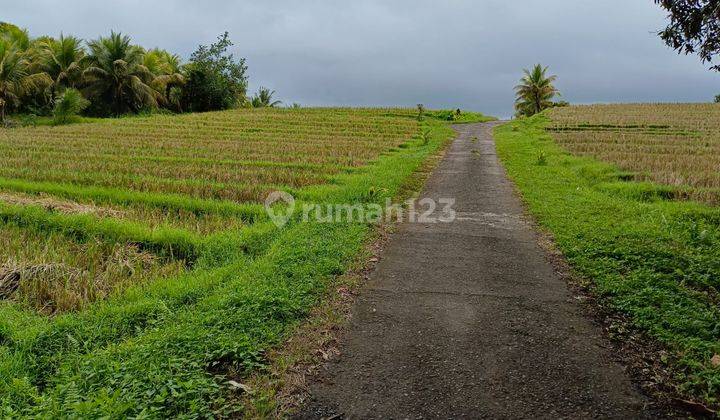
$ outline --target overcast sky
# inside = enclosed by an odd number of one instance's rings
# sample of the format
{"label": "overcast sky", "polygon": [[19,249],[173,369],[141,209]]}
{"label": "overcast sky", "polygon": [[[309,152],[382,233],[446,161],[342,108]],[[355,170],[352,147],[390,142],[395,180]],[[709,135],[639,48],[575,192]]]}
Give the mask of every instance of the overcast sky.
{"label": "overcast sky", "polygon": [[351,1],[325,0],[199,0],[117,0],[110,2],[91,0],[64,0],[61,6],[50,0],[3,1],[0,19],[28,28],[32,35],[70,33],[89,40],[114,29],[131,35],[135,42],[146,47],[162,47],[187,58],[198,44],[212,42],[222,31],[229,30],[236,54],[248,59],[251,91],[262,85],[275,89],[280,100],[308,105],[388,105],[466,108],[504,117],[512,114],[513,88],[523,69],[539,62],[550,67],[566,100],[575,103],[661,101],[709,101],[720,92],[720,74],[709,71],[695,56],[680,56],[663,45],[654,33],[663,27],[666,15],[650,0],[362,0]]}

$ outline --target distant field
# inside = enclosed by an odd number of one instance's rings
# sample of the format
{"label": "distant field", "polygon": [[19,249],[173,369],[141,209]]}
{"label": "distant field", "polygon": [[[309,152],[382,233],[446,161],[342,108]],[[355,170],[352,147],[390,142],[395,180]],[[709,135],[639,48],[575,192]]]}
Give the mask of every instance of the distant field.
{"label": "distant field", "polygon": [[[0,304],[0,411],[3,417],[203,417],[235,415],[243,411],[235,388],[227,383],[265,366],[264,352],[280,344],[320,299],[329,280],[342,273],[361,251],[372,227],[365,223],[300,223],[294,219],[281,229],[270,223],[262,204],[270,190],[291,191],[297,200],[321,203],[383,203],[417,187],[411,175],[454,134],[444,121],[431,115],[419,123],[415,109],[260,109],[110,120],[56,127],[0,129]],[[464,120],[487,120],[480,114],[466,114]],[[262,402],[272,412],[272,400]]]}
{"label": "distant field", "polygon": [[681,400],[693,401],[711,408],[720,408],[720,216],[716,191],[719,185],[720,105],[604,105],[561,108],[530,118],[518,120],[495,129],[498,152],[533,214],[544,228],[550,232],[582,283],[596,296],[615,322],[609,329],[610,335],[627,344],[629,334],[641,333],[662,345],[663,350],[655,356],[648,355],[645,386],[652,392],[659,390]]}
{"label": "distant field", "polygon": [[720,104],[636,104],[632,105],[606,105],[578,106],[554,109],[549,114],[553,124],[549,127],[558,143],[576,155],[589,156],[618,165],[635,180],[650,181],[674,187],[662,190],[664,194],[678,198],[692,198],[715,204],[720,204]]}

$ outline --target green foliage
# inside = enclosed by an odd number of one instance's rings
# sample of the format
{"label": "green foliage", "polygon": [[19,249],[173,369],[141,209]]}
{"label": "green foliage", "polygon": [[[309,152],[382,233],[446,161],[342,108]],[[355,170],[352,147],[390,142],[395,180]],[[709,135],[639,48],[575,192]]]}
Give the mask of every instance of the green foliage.
{"label": "green foliage", "polygon": [[276,92],[264,87],[260,87],[258,91],[251,100],[251,104],[253,108],[275,107],[280,105],[283,103],[278,100],[273,101],[273,97]]}
{"label": "green foliage", "polygon": [[70,122],[73,118],[78,116],[81,112],[89,106],[90,102],[84,98],[81,92],[73,88],[69,88],[57,96],[53,110],[53,121],[55,125],[61,125]]}
{"label": "green foliage", "polygon": [[[715,0],[653,0],[669,13],[670,22],[666,28],[658,33],[666,45],[674,49],[679,53],[688,54],[697,53],[703,63],[709,63],[720,54],[720,22],[717,17],[719,2]],[[720,70],[720,65],[714,65],[711,69]]]}
{"label": "green foliage", "polygon": [[14,44],[23,52],[28,50],[31,45],[30,37],[27,29],[22,29],[15,25],[4,22],[0,22],[0,38]]}
{"label": "green foliage", "polygon": [[[634,326],[667,347],[669,356],[667,361],[680,391],[693,400],[701,400],[711,405],[720,403],[720,370],[709,361],[720,352],[720,309],[716,304],[720,288],[720,265],[717,260],[720,250],[720,210],[696,203],[663,199],[667,187],[624,181],[623,173],[611,165],[570,155],[555,144],[546,132],[547,118],[541,115],[498,127],[495,131],[499,154],[533,214],[544,228],[548,229],[577,274],[592,282],[593,291],[607,307],[623,315]],[[547,156],[545,166],[535,165],[539,155]]]}
{"label": "green foliage", "polygon": [[466,111],[458,113],[458,110],[441,110],[437,111],[425,111],[424,116],[437,120],[448,122],[452,122],[458,124],[467,123],[486,122],[495,120],[497,118],[485,116],[481,113]]}
{"label": "green foliage", "polygon": [[554,87],[553,83],[557,78],[557,76],[546,76],[548,68],[538,64],[530,70],[525,69],[523,78],[521,79],[520,84],[515,87],[516,97],[515,107],[517,116],[531,116],[539,113],[546,109],[557,105],[552,101],[555,96],[559,94],[558,90]]}
{"label": "green foliage", "polygon": [[59,39],[55,40],[51,38],[45,39],[38,43],[37,60],[39,65],[48,75],[53,81],[53,90],[57,90],[68,87],[73,88],[79,87],[82,81],[85,52],[81,39],[74,37],[61,35]]}
{"label": "green foliage", "polygon": [[112,31],[109,37],[104,37],[88,42],[90,52],[88,57],[89,65],[82,73],[87,82],[87,86],[84,90],[89,97],[94,98],[94,113],[120,115],[130,112],[136,112],[145,108],[157,108],[160,94],[150,86],[155,76],[143,64],[144,51],[138,46],[132,44],[129,37]]}
{"label": "green foliage", "polygon": [[[198,48],[187,64],[183,64],[179,56],[158,48],[148,50],[133,44],[128,36],[113,32],[108,36],[84,43],[80,38],[61,34],[57,39],[47,36],[31,38],[26,30],[11,24],[0,22],[0,122],[4,122],[4,116],[9,113],[30,113],[40,116],[50,116],[56,96],[67,88],[78,88],[91,103],[85,112],[90,115],[103,117],[142,113],[171,112],[194,112],[226,109],[241,105],[250,105],[246,99],[247,81],[245,59],[236,60],[227,50],[232,45],[226,32],[216,43]],[[259,106],[276,106],[280,103],[271,99],[273,92],[267,91],[271,95],[267,100],[260,94]]]}
{"label": "green foliage", "polygon": [[46,73],[31,73],[31,65],[27,53],[22,50],[17,42],[8,37],[0,37],[0,123],[4,122],[7,110],[17,109],[21,103],[21,99],[26,95],[40,91],[45,87],[52,83]]}
{"label": "green foliage", "polygon": [[189,63],[186,68],[186,84],[182,91],[182,97],[181,101],[185,110],[192,112],[201,112],[226,109],[234,107],[244,100],[247,89],[247,83],[245,59],[236,60],[232,54],[227,51],[232,44],[226,31],[216,42],[208,46],[201,45],[192,55]]}

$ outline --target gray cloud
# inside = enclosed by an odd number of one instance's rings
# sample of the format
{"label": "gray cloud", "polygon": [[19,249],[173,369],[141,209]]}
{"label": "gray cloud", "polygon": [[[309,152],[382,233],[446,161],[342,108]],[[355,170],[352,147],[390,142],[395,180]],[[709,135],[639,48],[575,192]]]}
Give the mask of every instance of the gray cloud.
{"label": "gray cloud", "polygon": [[199,43],[209,43],[221,32],[229,30],[237,54],[248,58],[252,90],[263,84],[277,90],[281,100],[309,105],[395,105],[412,106],[421,102],[430,107],[462,107],[501,116],[512,114],[513,88],[523,68],[539,62],[550,66],[566,99],[572,102],[707,101],[720,91],[717,73],[711,72],[695,57],[679,56],[664,46],[653,32],[663,27],[665,14],[650,1],[604,0],[529,0],[510,2],[503,0],[371,0],[344,2],[326,0],[226,1],[149,1],[127,0],[110,3],[83,0],[65,1],[62,8],[51,0],[29,0],[4,4],[1,19],[29,28],[33,35],[71,33],[90,40],[113,29],[130,34],[136,42],[145,46],[160,46],[187,57]]}

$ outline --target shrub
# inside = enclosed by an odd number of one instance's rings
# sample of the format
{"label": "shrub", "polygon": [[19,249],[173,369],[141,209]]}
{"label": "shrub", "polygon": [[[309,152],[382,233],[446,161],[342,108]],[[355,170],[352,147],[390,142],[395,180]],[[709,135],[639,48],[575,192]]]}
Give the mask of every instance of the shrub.
{"label": "shrub", "polygon": [[76,89],[71,88],[58,95],[55,101],[53,112],[53,123],[56,125],[66,124],[70,121],[90,105],[90,102]]}

